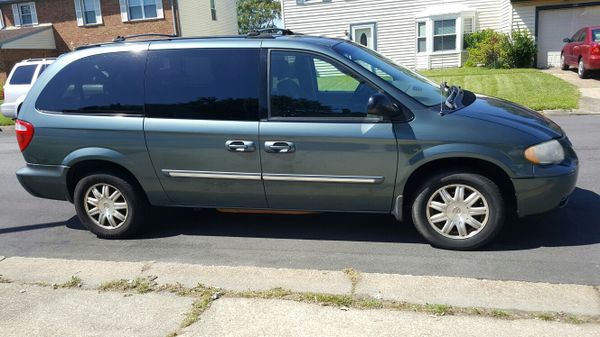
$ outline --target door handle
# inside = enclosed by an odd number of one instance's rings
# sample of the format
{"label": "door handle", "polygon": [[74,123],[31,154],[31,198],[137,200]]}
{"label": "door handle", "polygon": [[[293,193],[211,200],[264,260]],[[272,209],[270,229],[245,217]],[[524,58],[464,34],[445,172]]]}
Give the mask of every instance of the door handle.
{"label": "door handle", "polygon": [[237,140],[230,140],[226,141],[225,145],[228,151],[233,152],[254,152],[256,148],[254,143],[253,141]]}
{"label": "door handle", "polygon": [[265,144],[265,151],[271,153],[290,153],[295,152],[295,147],[294,143],[285,141],[266,141]]}

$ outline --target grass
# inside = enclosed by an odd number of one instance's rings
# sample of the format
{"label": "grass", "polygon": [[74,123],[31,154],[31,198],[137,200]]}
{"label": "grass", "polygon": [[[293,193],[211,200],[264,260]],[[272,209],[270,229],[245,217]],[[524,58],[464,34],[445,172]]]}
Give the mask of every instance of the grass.
{"label": "grass", "polygon": [[455,68],[451,69],[420,71],[420,73],[437,83],[445,80],[450,84],[458,85],[473,92],[490,96],[506,99],[536,110],[574,109],[578,107],[579,93],[575,86],[552,75],[544,73],[536,69],[498,69],[476,68]]}
{"label": "grass", "polygon": [[133,280],[128,280],[122,279],[105,282],[100,285],[99,290],[104,291],[135,291],[138,293],[142,294],[154,291],[154,287],[152,283],[147,279],[137,278]]}

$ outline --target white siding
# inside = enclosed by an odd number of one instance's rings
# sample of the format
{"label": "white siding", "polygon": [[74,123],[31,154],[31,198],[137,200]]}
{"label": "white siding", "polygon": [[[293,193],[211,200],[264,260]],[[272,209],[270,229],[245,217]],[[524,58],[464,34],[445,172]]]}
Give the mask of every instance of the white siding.
{"label": "white siding", "polygon": [[215,0],[216,12],[217,21],[213,21],[211,17],[210,0],[178,0],[180,20],[181,36],[200,36],[223,35],[234,35],[238,33],[237,18],[235,0]]}
{"label": "white siding", "polygon": [[[462,4],[477,10],[476,29],[490,28],[500,30],[509,26],[502,16],[503,11],[508,13],[507,6],[510,7],[510,0],[499,0],[495,1],[483,0],[436,0],[432,1],[414,0],[335,0],[329,2],[317,2],[304,5],[298,5],[295,0],[283,0],[284,4],[285,16],[285,27],[294,31],[314,35],[322,35],[340,38],[345,38],[351,24],[375,22],[377,31],[377,50],[397,62],[413,68],[417,65],[416,48],[416,14],[431,6]],[[455,53],[453,63],[459,63]]]}
{"label": "white siding", "polygon": [[588,1],[562,0],[534,0],[530,1],[513,3],[512,24],[513,30],[520,29],[526,29],[532,36],[535,32],[536,6],[552,5],[567,4],[587,2],[592,2],[592,0]]}
{"label": "white siding", "polygon": [[39,32],[2,44],[2,49],[56,49],[56,47],[53,30],[50,26],[49,28]]}

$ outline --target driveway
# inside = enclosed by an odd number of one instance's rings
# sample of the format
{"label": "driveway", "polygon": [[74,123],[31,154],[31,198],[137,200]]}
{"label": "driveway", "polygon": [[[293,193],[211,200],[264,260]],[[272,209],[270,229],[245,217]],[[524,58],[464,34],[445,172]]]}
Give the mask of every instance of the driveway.
{"label": "driveway", "polygon": [[596,73],[592,75],[593,77],[586,79],[580,79],[577,74],[576,69],[573,68],[568,71],[564,71],[559,68],[551,68],[543,71],[560,78],[576,86],[579,90],[581,94],[580,105],[578,110],[574,111],[574,113],[600,113],[600,73]]}

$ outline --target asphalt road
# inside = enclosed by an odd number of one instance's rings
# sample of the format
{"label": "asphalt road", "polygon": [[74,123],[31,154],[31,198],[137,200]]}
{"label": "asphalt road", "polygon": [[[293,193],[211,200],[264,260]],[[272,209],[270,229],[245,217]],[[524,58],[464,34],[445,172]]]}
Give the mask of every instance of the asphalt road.
{"label": "asphalt road", "polygon": [[564,128],[574,143],[581,161],[580,181],[571,201],[566,208],[547,214],[509,223],[495,243],[479,252],[458,252],[436,249],[425,243],[412,226],[395,222],[392,216],[377,215],[328,214],[297,216],[223,214],[212,211],[199,211],[164,209],[154,225],[139,239],[119,241],[100,240],[84,229],[75,216],[74,207],[69,203],[35,198],[27,194],[16,181],[14,171],[24,164],[11,131],[0,132],[0,255],[104,260],[185,262],[212,265],[247,265],[269,267],[309,268],[335,270],[351,267],[361,271],[421,275],[459,276],[492,279],[537,281],[559,283],[600,284],[600,140],[600,116],[553,117]]}

